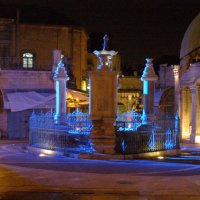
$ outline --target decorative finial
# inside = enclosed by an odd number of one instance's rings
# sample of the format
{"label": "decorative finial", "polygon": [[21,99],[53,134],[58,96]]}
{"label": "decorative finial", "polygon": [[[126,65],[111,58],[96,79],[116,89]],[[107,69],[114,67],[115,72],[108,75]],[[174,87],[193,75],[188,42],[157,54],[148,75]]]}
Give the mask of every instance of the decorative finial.
{"label": "decorative finial", "polygon": [[106,33],[105,36],[103,38],[104,43],[103,44],[103,50],[107,50],[108,46],[109,37],[108,37]]}
{"label": "decorative finial", "polygon": [[112,68],[112,57],[118,53],[118,52],[111,50],[107,50],[109,49],[108,44],[109,38],[106,33],[105,36],[103,38],[103,49],[100,51],[95,50],[93,53],[98,57],[100,64],[97,68],[99,70],[103,69],[104,70],[110,70],[111,72]]}
{"label": "decorative finial", "polygon": [[53,79],[56,80],[62,79],[68,81],[69,79],[69,77],[68,77],[66,69],[65,69],[63,61],[62,56],[61,56],[59,61],[57,65],[57,67],[54,73]]}
{"label": "decorative finial", "polygon": [[156,74],[155,73],[153,66],[153,59],[151,58],[146,58],[146,64],[145,68],[143,72],[143,74],[141,78],[142,81],[147,80],[152,81],[156,81],[158,79]]}

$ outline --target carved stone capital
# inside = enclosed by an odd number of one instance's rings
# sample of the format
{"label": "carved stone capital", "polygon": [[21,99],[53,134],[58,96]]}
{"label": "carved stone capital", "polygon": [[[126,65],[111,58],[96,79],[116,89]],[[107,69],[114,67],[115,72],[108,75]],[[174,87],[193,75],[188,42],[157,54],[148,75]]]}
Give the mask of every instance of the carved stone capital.
{"label": "carved stone capital", "polygon": [[102,70],[105,69],[110,70],[110,68],[112,61],[112,57],[118,53],[118,52],[111,50],[113,51],[109,51],[105,50],[99,51],[95,50],[93,53],[98,57],[100,64],[97,68],[98,70]]}
{"label": "carved stone capital", "polygon": [[143,74],[141,78],[142,81],[146,80],[149,81],[156,81],[158,78],[156,74],[155,73],[153,66],[153,59],[149,58],[146,58],[147,63],[146,64],[145,68],[143,72]]}
{"label": "carved stone capital", "polygon": [[179,74],[180,66],[178,65],[173,65],[173,68],[174,76],[179,76]]}

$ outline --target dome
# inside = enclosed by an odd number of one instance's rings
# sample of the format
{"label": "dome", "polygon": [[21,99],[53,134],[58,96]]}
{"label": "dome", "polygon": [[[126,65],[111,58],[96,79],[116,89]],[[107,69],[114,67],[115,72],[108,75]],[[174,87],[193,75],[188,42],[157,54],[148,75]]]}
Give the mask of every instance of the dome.
{"label": "dome", "polygon": [[197,16],[191,23],[187,29],[185,33],[182,41],[180,54],[180,58],[182,58],[188,54],[195,49],[196,49],[200,47],[200,12]]}

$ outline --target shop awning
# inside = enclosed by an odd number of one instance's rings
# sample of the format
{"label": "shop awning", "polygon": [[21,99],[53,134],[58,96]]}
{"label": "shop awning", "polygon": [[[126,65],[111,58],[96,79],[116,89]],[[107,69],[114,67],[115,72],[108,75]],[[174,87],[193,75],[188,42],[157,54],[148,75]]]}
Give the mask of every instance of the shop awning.
{"label": "shop awning", "polygon": [[21,92],[13,92],[3,91],[3,97],[4,105],[4,109],[10,109],[11,111],[12,112],[21,111],[29,109],[44,108],[54,108],[55,106],[55,93],[40,93],[35,91]]}
{"label": "shop awning", "polygon": [[[21,111],[29,109],[46,109],[55,108],[55,102],[56,100],[55,95],[55,91],[43,92],[45,91],[15,91],[3,90],[2,93],[3,95],[3,99],[4,109],[10,109],[12,113],[13,112]],[[68,107],[74,107],[78,105],[86,105],[90,102],[88,102],[88,97],[77,91],[69,89],[67,89],[67,95],[66,99]]]}

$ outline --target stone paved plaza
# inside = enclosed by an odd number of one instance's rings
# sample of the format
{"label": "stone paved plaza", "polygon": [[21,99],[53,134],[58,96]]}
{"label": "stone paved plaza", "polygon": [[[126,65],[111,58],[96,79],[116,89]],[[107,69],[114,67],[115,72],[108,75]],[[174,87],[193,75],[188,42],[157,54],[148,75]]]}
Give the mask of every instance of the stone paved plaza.
{"label": "stone paved plaza", "polygon": [[[92,160],[71,158],[62,156],[51,157],[49,156],[41,156],[26,151],[27,141],[1,141],[0,150],[0,169],[1,173],[0,192],[0,199],[31,199],[81,199],[85,200],[116,199],[175,199],[199,199],[200,193],[200,161],[198,156],[193,161],[165,160],[166,161],[152,160]],[[189,145],[181,147],[185,153],[196,152],[197,156],[200,151],[200,145]]]}

